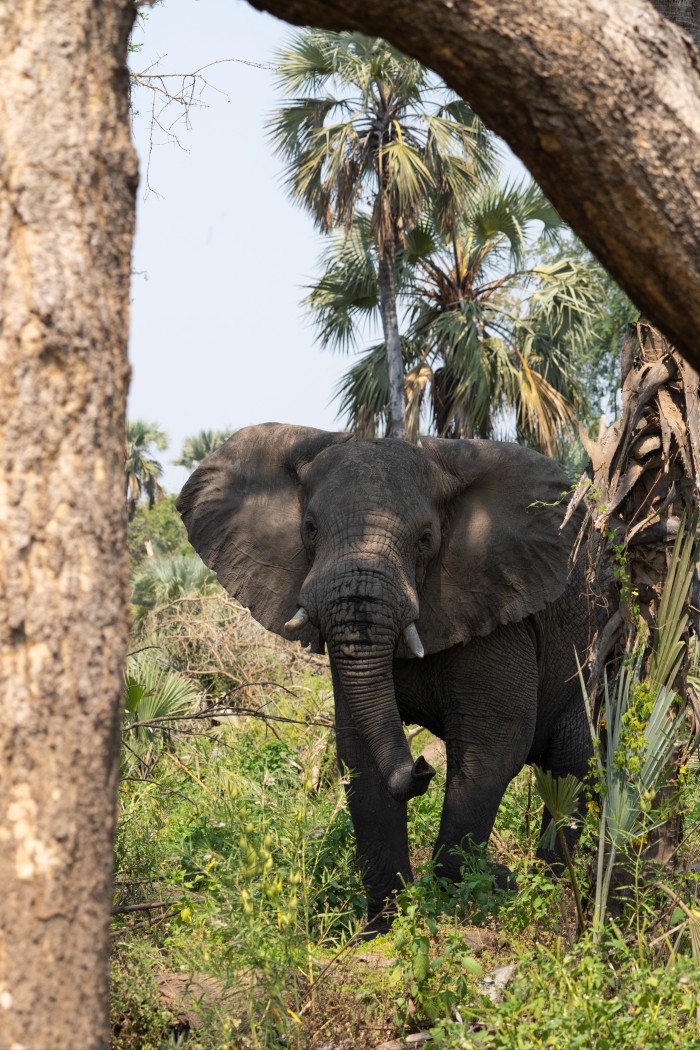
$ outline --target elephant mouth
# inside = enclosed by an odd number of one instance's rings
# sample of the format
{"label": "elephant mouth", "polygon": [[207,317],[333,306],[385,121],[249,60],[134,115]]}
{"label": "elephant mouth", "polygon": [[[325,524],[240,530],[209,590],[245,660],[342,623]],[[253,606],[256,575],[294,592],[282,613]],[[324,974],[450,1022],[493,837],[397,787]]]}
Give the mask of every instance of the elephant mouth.
{"label": "elephant mouth", "polygon": [[[425,651],[418,632],[415,621],[413,621],[404,628],[402,634],[406,647],[411,655],[420,659],[424,657]],[[310,622],[310,615],[304,607],[300,606],[294,616],[284,624],[285,633],[292,638]]]}

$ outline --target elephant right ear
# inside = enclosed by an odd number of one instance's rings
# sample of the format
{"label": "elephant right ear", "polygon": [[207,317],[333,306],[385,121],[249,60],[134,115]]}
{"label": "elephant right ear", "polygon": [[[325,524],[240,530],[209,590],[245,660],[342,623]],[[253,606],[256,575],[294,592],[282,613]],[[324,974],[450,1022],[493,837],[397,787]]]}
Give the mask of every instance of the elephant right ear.
{"label": "elephant right ear", "polygon": [[[300,536],[302,512],[298,471],[329,445],[349,440],[350,435],[269,422],[240,430],[202,462],[184,485],[176,504],[186,526],[190,542],[227,591],[239,600],[263,626],[285,638],[284,625],[297,611],[297,597],[310,567]],[[308,624],[297,636],[303,645],[311,645],[316,652],[321,648],[317,629]]]}

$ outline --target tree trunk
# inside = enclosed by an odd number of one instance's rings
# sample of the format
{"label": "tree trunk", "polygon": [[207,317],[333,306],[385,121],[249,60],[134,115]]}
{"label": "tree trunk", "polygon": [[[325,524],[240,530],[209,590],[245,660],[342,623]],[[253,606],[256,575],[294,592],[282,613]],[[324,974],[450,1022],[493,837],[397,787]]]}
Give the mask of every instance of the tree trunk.
{"label": "tree trunk", "polygon": [[405,440],[407,436],[405,410],[404,368],[403,357],[398,324],[395,277],[395,263],[396,241],[386,192],[380,191],[382,199],[379,204],[381,215],[378,251],[378,289],[387,363],[389,386],[389,419],[388,436]]}
{"label": "tree trunk", "polygon": [[130,0],[40,0],[36,1],[0,5],[0,53],[4,79],[0,107],[0,580],[0,887],[0,1042],[3,1047],[88,1049],[108,1045],[108,967],[112,842],[116,811],[118,728],[128,628],[123,464],[129,279],[137,164],[129,133],[126,50],[134,9]]}
{"label": "tree trunk", "polygon": [[[689,35],[660,16],[646,0],[391,0],[371,5],[362,0],[253,0],[254,5],[293,22],[381,35],[437,71],[521,157],[559,211],[648,317],[661,327],[674,345],[700,370],[700,218],[700,60]],[[698,10],[698,1],[665,0],[663,10],[685,19]]]}
{"label": "tree trunk", "polygon": [[[670,554],[683,517],[691,521],[700,506],[700,376],[651,325],[641,320],[628,334],[622,345],[622,417],[593,443],[582,431],[582,438],[592,461],[592,486],[597,498],[588,506],[591,525],[592,577],[598,577],[601,559],[610,557],[609,536],[611,529],[626,558],[626,579],[621,596],[612,596],[620,610],[591,647],[591,690],[600,682],[605,660],[619,659],[630,650],[640,627],[623,590],[628,586],[642,622],[648,626],[648,639],[642,667],[642,676],[648,672],[655,626],[659,623],[660,597],[667,577]],[[682,830],[681,815],[678,811],[655,832],[647,855],[663,863],[674,855]],[[687,659],[673,686],[680,694],[687,695]],[[673,788],[662,790],[662,796],[669,801],[673,795]]]}

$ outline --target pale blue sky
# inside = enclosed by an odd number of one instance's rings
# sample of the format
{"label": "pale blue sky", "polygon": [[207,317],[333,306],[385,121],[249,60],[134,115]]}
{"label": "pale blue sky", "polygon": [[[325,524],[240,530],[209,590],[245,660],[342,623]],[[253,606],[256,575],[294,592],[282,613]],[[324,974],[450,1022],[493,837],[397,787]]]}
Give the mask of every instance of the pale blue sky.
{"label": "pale blue sky", "polygon": [[[166,0],[164,5],[147,10],[147,19],[133,39],[144,46],[131,60],[137,72],[156,62],[159,73],[189,73],[212,62],[220,63],[203,74],[209,84],[186,122],[179,106],[168,107],[151,133],[151,93],[140,88],[134,92],[134,137],[141,159],[141,183],[138,194],[137,231],[133,259],[130,416],[159,423],[169,435],[170,447],[162,456],[167,489],[177,491],[187,474],[169,462],[180,453],[184,438],[199,431],[273,420],[336,429],[341,427],[332,399],[335,386],[350,359],[318,349],[300,302],[320,254],[321,240],[307,215],[288,201],[280,185],[280,166],[265,137],[265,120],[280,99],[274,93],[272,72],[243,63],[266,63],[294,30],[288,25],[256,11],[240,0]],[[514,157],[508,168],[514,173],[523,171]],[[174,121],[175,142],[164,130]]]}

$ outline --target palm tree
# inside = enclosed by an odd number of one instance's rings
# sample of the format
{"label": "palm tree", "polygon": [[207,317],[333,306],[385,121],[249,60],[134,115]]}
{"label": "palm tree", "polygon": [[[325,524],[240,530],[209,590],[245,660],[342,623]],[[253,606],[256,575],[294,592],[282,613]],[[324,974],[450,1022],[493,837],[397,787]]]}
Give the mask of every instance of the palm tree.
{"label": "palm tree", "polygon": [[172,461],[175,465],[182,466],[191,471],[208,455],[222,445],[235,432],[231,427],[223,430],[202,430],[197,434],[184,440],[182,456]]}
{"label": "palm tree", "polygon": [[[600,291],[600,272],[593,263],[560,257],[546,264],[537,259],[527,244],[537,230],[546,242],[559,234],[563,223],[534,182],[504,184],[495,173],[475,183],[461,199],[461,210],[446,223],[433,200],[408,235],[397,257],[396,282],[399,299],[410,319],[402,347],[410,432],[417,435],[423,398],[430,391],[432,423],[437,434],[448,437],[493,437],[506,417],[513,416],[519,439],[552,455],[586,400],[576,363],[595,313]],[[347,237],[335,237],[325,255],[323,274],[306,299],[324,345],[351,346],[378,308],[378,280],[368,215],[360,217]],[[357,433],[373,434],[387,418],[388,383],[382,346],[371,347],[342,379],[338,392],[342,408]]]}
{"label": "palm tree", "polygon": [[288,47],[277,54],[279,87],[286,96],[296,96],[275,114],[270,127],[275,150],[287,162],[287,186],[292,198],[307,207],[319,228],[326,233],[338,224],[350,232],[361,201],[371,207],[367,228],[377,259],[376,284],[389,380],[389,429],[394,437],[406,437],[401,339],[399,335],[395,279],[397,253],[423,210],[428,194],[432,195],[438,227],[453,221],[460,200],[478,173],[490,168],[493,151],[492,138],[467,104],[445,88],[427,69],[383,41],[352,33],[339,34],[307,28],[296,35]]}
{"label": "palm tree", "polygon": [[168,441],[166,434],[155,424],[139,420],[127,422],[126,430],[125,479],[125,492],[129,521],[133,518],[137,504],[143,494],[147,496],[149,508],[152,508],[156,500],[164,493],[158,479],[162,476],[162,466],[152,455],[153,448],[163,450],[167,447]]}
{"label": "palm tree", "polygon": [[161,555],[146,559],[134,576],[132,584],[132,605],[136,620],[140,619],[150,610],[183,597],[201,596],[213,593],[219,588],[215,574],[205,565],[197,555],[192,552],[185,554],[173,554]]}

